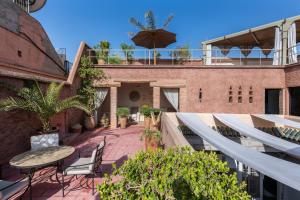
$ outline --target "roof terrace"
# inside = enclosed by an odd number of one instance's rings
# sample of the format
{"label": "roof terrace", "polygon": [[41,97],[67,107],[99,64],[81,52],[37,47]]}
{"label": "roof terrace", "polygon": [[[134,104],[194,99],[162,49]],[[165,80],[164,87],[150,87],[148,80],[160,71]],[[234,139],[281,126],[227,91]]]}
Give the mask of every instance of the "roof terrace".
{"label": "roof terrace", "polygon": [[[144,46],[150,49],[137,49],[133,46],[127,49],[125,48],[119,49],[101,48],[88,50],[88,54],[95,64],[102,65],[184,65],[209,66],[213,65],[230,66],[242,66],[246,65],[263,66],[280,66],[298,63],[300,35],[300,16],[293,17],[277,21],[267,24],[224,36],[202,42],[202,47],[198,49],[190,49],[187,45],[175,47],[175,49],[150,47]],[[171,36],[165,36],[160,40],[154,40],[158,43],[175,36],[170,33],[165,32]],[[139,43],[148,41],[149,37],[139,38]],[[135,42],[140,33],[131,39]],[[143,32],[151,32],[151,30],[144,30]]]}

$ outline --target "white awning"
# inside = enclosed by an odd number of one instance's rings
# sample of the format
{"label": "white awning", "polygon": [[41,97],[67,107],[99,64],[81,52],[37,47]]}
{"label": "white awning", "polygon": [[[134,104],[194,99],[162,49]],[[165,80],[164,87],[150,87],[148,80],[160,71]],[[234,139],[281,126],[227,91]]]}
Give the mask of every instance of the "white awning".
{"label": "white awning", "polygon": [[197,114],[193,113],[176,113],[177,117],[188,127],[195,133],[214,146],[222,152],[228,156],[243,163],[248,166],[258,171],[263,174],[268,176],[274,179],[299,191],[300,191],[300,169],[299,165],[271,156],[262,153],[245,147],[223,136],[209,127],[203,122]]}
{"label": "white awning", "polygon": [[214,118],[215,117],[220,121],[229,127],[237,131],[241,134],[259,141],[269,146],[279,150],[290,155],[291,156],[298,158],[300,158],[300,145],[281,139],[259,130],[246,124],[233,115],[227,114],[214,114]]}
{"label": "white awning", "polygon": [[272,115],[258,114],[255,114],[251,116],[254,116],[267,121],[280,124],[286,126],[292,127],[293,128],[300,129],[300,123],[286,119],[283,118],[276,115]]}

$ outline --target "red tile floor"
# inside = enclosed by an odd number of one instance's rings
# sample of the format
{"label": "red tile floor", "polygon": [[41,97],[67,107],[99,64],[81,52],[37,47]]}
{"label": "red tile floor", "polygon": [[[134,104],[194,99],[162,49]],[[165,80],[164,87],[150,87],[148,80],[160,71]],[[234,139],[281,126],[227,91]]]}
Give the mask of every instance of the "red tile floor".
{"label": "red tile floor", "polygon": [[[82,151],[92,150],[106,136],[107,143],[105,149],[103,157],[103,162],[101,167],[102,173],[95,180],[95,184],[101,184],[103,173],[111,173],[112,169],[112,164],[114,163],[119,166],[129,157],[133,156],[137,152],[144,149],[144,143],[140,140],[140,136],[143,130],[143,126],[131,126],[125,129],[120,129],[106,130],[98,129],[91,132],[86,132],[78,136],[70,145],[75,147],[77,151]],[[83,186],[86,180],[84,177],[78,177],[78,180],[73,177],[66,177],[66,183],[67,187],[64,198],[63,198],[60,185],[56,181],[54,176],[50,176],[54,172],[54,168],[47,168],[36,173],[35,177],[50,173],[49,178],[34,182],[32,189],[33,199],[41,200],[46,199],[57,200],[55,199],[74,199],[78,200],[99,199],[97,192],[93,195],[91,188],[84,188],[80,187],[82,182]],[[19,177],[19,172],[16,170],[8,167],[4,172],[4,178],[15,179]],[[76,158],[75,152],[74,155],[65,162],[69,162]],[[28,191],[23,198],[24,199],[28,199]],[[91,187],[91,182],[88,183]],[[67,190],[72,189],[72,192]]]}

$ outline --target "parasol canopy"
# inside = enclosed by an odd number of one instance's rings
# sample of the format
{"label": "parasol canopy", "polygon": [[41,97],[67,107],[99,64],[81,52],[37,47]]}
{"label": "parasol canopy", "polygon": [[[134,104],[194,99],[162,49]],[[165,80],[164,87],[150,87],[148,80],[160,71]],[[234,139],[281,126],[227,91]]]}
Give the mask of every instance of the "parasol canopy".
{"label": "parasol canopy", "polygon": [[144,47],[149,49],[160,48],[164,48],[173,43],[176,42],[176,34],[167,31],[163,29],[157,29],[153,30],[143,30],[137,33],[132,39],[132,40],[135,44],[135,45]]}

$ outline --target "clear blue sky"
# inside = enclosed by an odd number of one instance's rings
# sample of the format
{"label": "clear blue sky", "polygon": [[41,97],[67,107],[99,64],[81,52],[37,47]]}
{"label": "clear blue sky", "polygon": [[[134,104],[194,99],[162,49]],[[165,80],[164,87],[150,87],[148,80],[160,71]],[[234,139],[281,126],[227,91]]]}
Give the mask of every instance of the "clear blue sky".
{"label": "clear blue sky", "polygon": [[67,48],[68,59],[72,62],[81,41],[86,41],[91,47],[101,40],[107,40],[111,42],[113,48],[119,48],[119,44],[123,42],[132,43],[127,33],[139,31],[128,22],[130,17],[135,17],[144,23],[144,13],[150,9],[155,13],[157,23],[161,25],[169,14],[173,13],[175,16],[167,30],[177,33],[177,42],[172,46],[187,44],[192,48],[199,48],[202,41],[267,23],[284,18],[296,15],[300,15],[300,0],[195,0],[48,0],[44,8],[37,12],[32,14],[35,18],[39,20],[48,34],[55,48]]}

